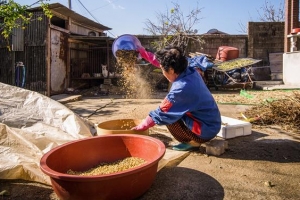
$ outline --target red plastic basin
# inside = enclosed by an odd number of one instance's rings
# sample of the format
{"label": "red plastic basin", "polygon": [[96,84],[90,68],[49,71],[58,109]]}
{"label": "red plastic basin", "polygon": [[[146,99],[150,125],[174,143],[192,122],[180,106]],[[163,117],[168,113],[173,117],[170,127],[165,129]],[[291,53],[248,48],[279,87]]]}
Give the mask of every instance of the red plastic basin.
{"label": "red plastic basin", "polygon": [[[59,198],[63,200],[69,199],[73,200],[82,199],[96,200],[107,199],[133,199],[139,197],[149,189],[155,178],[159,160],[165,155],[165,146],[160,140],[144,135],[118,134],[110,134],[112,135],[97,136],[89,138],[70,142],[57,147],[51,150],[42,157],[40,163],[41,170],[50,177],[53,189]],[[65,172],[70,169],[77,171],[84,171],[96,166],[103,161],[109,163],[132,156],[144,159],[146,163],[137,167],[119,172],[106,175],[84,176],[70,175]]]}

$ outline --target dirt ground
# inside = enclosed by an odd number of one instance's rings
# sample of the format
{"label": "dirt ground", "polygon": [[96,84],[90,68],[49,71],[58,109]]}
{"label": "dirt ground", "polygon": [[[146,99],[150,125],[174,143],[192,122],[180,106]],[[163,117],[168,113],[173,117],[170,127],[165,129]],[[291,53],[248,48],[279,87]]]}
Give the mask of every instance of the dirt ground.
{"label": "dirt ground", "polygon": [[[189,200],[200,199],[214,199],[219,200],[223,199],[227,200],[236,199],[291,200],[300,199],[300,133],[284,132],[280,127],[273,126],[271,127],[252,127],[252,134],[247,136],[228,139],[228,148],[225,153],[219,156],[215,156],[207,155],[203,146],[197,150],[191,152],[187,155],[170,163],[158,172],[157,176],[152,186],[139,200],[166,199],[185,199]],[[115,118],[123,118],[128,117],[141,118],[158,105],[161,100],[160,96],[157,96],[153,99],[139,100],[121,99],[115,99],[108,105],[99,108],[99,98],[113,98],[112,97],[86,97],[75,102],[71,102],[66,104],[70,109],[95,123]],[[58,199],[50,186],[37,183],[20,180],[0,180],[0,200],[54,200]],[[241,97],[237,91],[228,91],[226,92],[217,92],[213,93],[218,103],[222,115],[235,118],[240,118],[240,112],[252,106],[240,104],[253,104],[268,98],[280,98],[287,95],[286,91],[266,93],[252,93],[251,103],[249,103],[249,98]],[[82,110],[86,104],[94,111],[84,113]]]}

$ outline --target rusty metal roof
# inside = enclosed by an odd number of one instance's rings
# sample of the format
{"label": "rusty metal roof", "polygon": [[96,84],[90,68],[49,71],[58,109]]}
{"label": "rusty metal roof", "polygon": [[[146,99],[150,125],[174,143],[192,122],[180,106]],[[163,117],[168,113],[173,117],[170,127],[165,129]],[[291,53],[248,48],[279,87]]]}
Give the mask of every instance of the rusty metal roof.
{"label": "rusty metal roof", "polygon": [[[68,8],[63,5],[59,3],[52,3],[54,4],[49,4],[49,9],[54,11],[64,16],[70,17],[71,18],[75,21],[80,24],[85,25],[103,30],[110,30],[112,29],[108,27],[96,22],[81,15]],[[28,11],[39,11],[43,9],[40,7],[36,7],[28,9]]]}
{"label": "rusty metal roof", "polygon": [[104,46],[106,45],[110,45],[111,47],[112,42],[113,44],[114,38],[112,38],[108,36],[77,36],[71,35],[70,38],[71,39],[79,40],[80,41],[92,43],[98,45]]}

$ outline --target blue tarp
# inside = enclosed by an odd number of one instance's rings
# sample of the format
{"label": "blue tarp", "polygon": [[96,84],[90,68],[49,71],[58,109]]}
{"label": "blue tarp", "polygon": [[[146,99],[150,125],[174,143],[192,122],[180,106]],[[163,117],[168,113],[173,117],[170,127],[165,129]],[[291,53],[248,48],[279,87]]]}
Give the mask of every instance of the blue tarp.
{"label": "blue tarp", "polygon": [[188,58],[189,66],[192,67],[197,67],[201,69],[202,71],[206,71],[207,70],[205,69],[212,68],[214,64],[208,60],[208,58],[204,55],[200,55],[202,56],[196,56],[192,58]]}

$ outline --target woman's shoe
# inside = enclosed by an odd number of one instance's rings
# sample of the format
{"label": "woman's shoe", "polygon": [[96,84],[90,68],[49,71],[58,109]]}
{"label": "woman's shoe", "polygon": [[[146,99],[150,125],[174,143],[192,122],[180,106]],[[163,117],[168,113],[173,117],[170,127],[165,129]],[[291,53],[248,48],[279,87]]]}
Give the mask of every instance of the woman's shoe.
{"label": "woman's shoe", "polygon": [[172,146],[173,151],[174,150],[181,151],[186,151],[191,150],[195,148],[200,148],[197,146],[193,146],[187,143],[180,143],[180,144]]}

